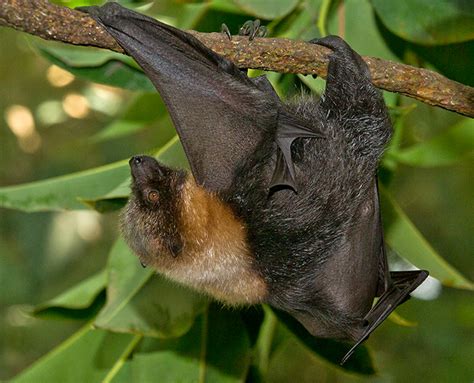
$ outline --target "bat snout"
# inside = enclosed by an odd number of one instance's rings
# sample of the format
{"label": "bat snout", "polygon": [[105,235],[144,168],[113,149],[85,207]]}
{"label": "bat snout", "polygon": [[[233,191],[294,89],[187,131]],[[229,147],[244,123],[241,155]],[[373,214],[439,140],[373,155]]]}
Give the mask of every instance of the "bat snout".
{"label": "bat snout", "polygon": [[162,167],[157,160],[152,157],[142,155],[138,155],[132,157],[129,161],[132,176],[135,181],[146,181],[152,179],[160,178],[164,176],[164,172]]}

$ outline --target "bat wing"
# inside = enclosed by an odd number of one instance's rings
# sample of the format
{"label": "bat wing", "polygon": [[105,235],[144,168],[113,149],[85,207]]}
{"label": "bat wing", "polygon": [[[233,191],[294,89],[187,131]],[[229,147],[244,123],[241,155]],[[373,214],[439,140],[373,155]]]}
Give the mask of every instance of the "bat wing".
{"label": "bat wing", "polygon": [[[279,99],[267,79],[250,79],[231,62],[210,50],[190,34],[143,15],[124,8],[116,3],[108,3],[101,7],[84,7],[79,9],[88,13],[101,24],[138,63],[153,83],[163,98],[179,135],[196,181],[202,186],[211,191],[225,190],[231,183],[237,166],[253,153],[263,138],[266,130],[282,125],[284,130],[285,124],[280,122],[283,114]],[[292,166],[291,158],[286,161]],[[290,122],[291,126],[299,126]]]}
{"label": "bat wing", "polygon": [[429,273],[424,270],[401,271],[389,272],[383,235],[383,231],[379,203],[379,194],[377,180],[375,181],[376,189],[374,195],[378,218],[374,226],[375,236],[378,244],[379,269],[378,292],[379,299],[366,315],[364,318],[364,326],[360,336],[356,342],[346,354],[340,364],[344,364],[358,346],[367,339],[372,332],[399,306],[410,298],[410,293],[414,290],[428,277]]}

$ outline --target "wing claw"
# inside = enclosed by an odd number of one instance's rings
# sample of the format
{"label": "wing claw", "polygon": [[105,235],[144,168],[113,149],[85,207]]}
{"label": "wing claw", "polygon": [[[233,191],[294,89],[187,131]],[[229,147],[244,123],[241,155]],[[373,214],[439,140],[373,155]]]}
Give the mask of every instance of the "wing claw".
{"label": "wing claw", "polygon": [[392,283],[369,312],[364,319],[366,327],[359,339],[346,354],[341,361],[341,365],[345,363],[352,354],[358,345],[365,341],[372,332],[400,305],[410,298],[410,293],[414,290],[428,277],[429,273],[424,270],[417,270],[413,271],[409,271],[391,272],[390,275]]}

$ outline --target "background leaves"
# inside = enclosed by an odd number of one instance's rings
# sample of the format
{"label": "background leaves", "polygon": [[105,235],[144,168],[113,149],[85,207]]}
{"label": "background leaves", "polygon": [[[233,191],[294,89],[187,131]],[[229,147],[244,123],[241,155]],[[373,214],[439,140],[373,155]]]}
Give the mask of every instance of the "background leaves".
{"label": "background leaves", "polygon": [[462,42],[474,39],[474,11],[472,4],[469,0],[460,0],[456,1],[444,0],[385,1],[383,0],[371,0],[375,10],[384,23],[389,29],[400,37],[409,41],[427,45],[436,45]]}
{"label": "background leaves", "polygon": [[[52,212],[26,216],[6,209],[0,210],[0,273],[5,286],[3,300],[9,304],[0,317],[4,325],[0,338],[9,340],[0,360],[0,378],[11,378],[40,353],[68,339],[15,377],[20,381],[153,381],[203,381],[218,382],[259,381],[314,381],[314,376],[329,381],[359,381],[344,370],[370,378],[378,365],[381,371],[376,381],[419,380],[421,376],[442,376],[465,381],[473,377],[465,332],[472,327],[472,310],[466,309],[467,292],[445,290],[436,302],[411,302],[401,308],[399,318],[419,322],[418,327],[402,328],[387,322],[366,343],[378,351],[370,353],[368,347],[361,348],[343,369],[337,365],[348,345],[313,338],[287,317],[275,315],[270,309],[229,310],[209,302],[207,298],[168,281],[143,268],[118,237],[115,211],[125,204],[129,191],[128,157],[137,153],[151,153],[170,166],[187,167],[185,158],[163,104],[146,77],[130,58],[109,52],[34,41],[33,45],[44,59],[29,55],[19,73],[9,52],[24,52],[15,47],[16,34],[2,31],[2,82],[9,93],[0,98],[0,106],[7,116],[10,105],[26,98],[44,147],[28,154],[26,144],[5,125],[0,127],[2,146],[0,207],[30,212]],[[430,269],[432,275],[447,286],[471,290],[473,273],[469,267],[473,229],[462,215],[469,216],[472,172],[469,167],[474,147],[472,120],[434,109],[393,94],[386,94],[396,131],[381,168],[383,215],[387,241],[392,251],[417,267]],[[472,8],[468,1],[424,0],[391,2],[375,0],[322,1],[318,0],[265,2],[244,0],[176,3],[170,0],[146,3],[132,0],[123,2],[179,27],[215,32],[225,21],[234,33],[247,18],[264,18],[272,35],[307,40],[321,35],[321,30],[342,34],[359,53],[434,68],[456,79],[470,83],[470,47],[473,42]],[[84,95],[91,104],[88,117],[63,117],[63,122],[42,122],[36,103],[51,101],[62,108],[69,91]],[[104,236],[94,241],[79,231],[72,236],[69,225],[54,224],[69,210],[93,210],[102,213]],[[273,73],[268,75],[281,96],[288,97],[306,91],[322,92],[325,84],[321,79]],[[75,75],[73,83],[59,89],[33,78],[40,72],[45,73],[52,63]],[[55,322],[54,331],[42,331],[39,322],[26,315],[33,312],[36,317],[74,320],[67,331],[60,331],[61,322]],[[112,111],[89,95],[99,91],[121,100]],[[26,335],[36,353],[25,359],[12,357]],[[447,360],[454,367],[450,371],[442,362],[424,367],[427,354],[431,360]],[[418,369],[404,368],[407,359],[415,361],[424,358]],[[74,0],[67,5],[85,5],[99,2]],[[21,304],[41,302],[34,310]],[[27,79],[27,92],[16,84]],[[52,235],[54,225],[61,227],[60,235]],[[329,12],[322,16],[323,4]],[[420,347],[427,351],[418,356]],[[77,322],[83,325],[76,333]]]}

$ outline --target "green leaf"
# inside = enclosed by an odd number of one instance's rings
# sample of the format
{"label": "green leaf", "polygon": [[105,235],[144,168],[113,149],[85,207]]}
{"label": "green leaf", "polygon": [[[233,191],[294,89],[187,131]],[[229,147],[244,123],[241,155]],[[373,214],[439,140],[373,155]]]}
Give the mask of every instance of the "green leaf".
{"label": "green leaf", "polygon": [[56,3],[60,5],[65,5],[71,8],[73,8],[79,6],[94,5],[98,5],[102,3],[102,0],[52,0],[51,3]]}
{"label": "green leaf", "polygon": [[40,181],[14,186],[4,187],[0,188],[0,207],[16,209],[29,212],[81,209],[87,207],[79,200],[94,200],[101,196],[106,195],[122,183],[129,175],[129,169],[127,160],[123,160],[115,163],[84,171]]}
{"label": "green leaf", "polygon": [[298,4],[300,0],[275,0],[271,2],[259,0],[234,0],[234,3],[243,11],[255,17],[265,19],[270,19],[281,18],[285,16],[291,12]]}
{"label": "green leaf", "polygon": [[388,157],[404,164],[413,166],[424,167],[447,166],[452,165],[474,154],[474,119],[465,119],[460,123],[431,139],[425,142],[403,149],[393,152],[388,152]]}
{"label": "green leaf", "polygon": [[98,133],[91,137],[91,142],[103,142],[108,141],[114,139],[125,137],[135,134],[147,127],[146,123],[139,121],[130,121],[121,119],[117,119],[108,125]]}
{"label": "green leaf", "polygon": [[428,45],[433,45],[448,44],[466,41],[474,39],[474,9],[472,0],[421,0],[401,1],[371,0],[376,12],[386,27],[401,38],[413,42]]}
{"label": "green leaf", "polygon": [[[377,19],[369,0],[348,0],[344,2],[345,14],[345,39],[353,49],[362,55],[372,56],[389,60],[397,60],[396,55],[391,51],[377,26]],[[339,17],[335,13],[334,18]],[[333,33],[337,32],[334,28]]]}
{"label": "green leaf", "polygon": [[89,323],[56,348],[33,364],[12,381],[16,383],[60,382],[67,383],[86,382],[90,383],[107,381],[110,374],[118,371],[141,337],[128,334],[115,334],[100,330],[93,330]]}
{"label": "green leaf", "polygon": [[[331,339],[313,337],[299,322],[290,315],[281,311],[273,310],[280,322],[303,344],[317,356],[321,357],[334,365],[338,365],[351,346],[350,344],[341,343]],[[375,373],[372,360],[365,345],[360,345],[349,359],[344,365],[339,367],[345,370],[366,375],[370,375]]]}
{"label": "green leaf", "polygon": [[52,63],[62,68],[79,77],[86,79],[90,81],[131,90],[136,90],[154,92],[155,88],[151,82],[129,57],[110,52],[96,51],[89,48],[85,49],[78,47],[60,48],[44,44],[38,48],[41,54]]}
{"label": "green leaf", "polygon": [[95,326],[117,332],[128,332],[157,337],[177,337],[188,331],[192,325],[196,316],[205,308],[206,301],[201,295],[177,285],[161,277],[154,274],[152,270],[143,269],[139,264],[137,257],[133,255],[123,240],[119,239],[112,250],[109,258],[108,271],[107,302],[95,321]]}
{"label": "green leaf", "polygon": [[39,41],[35,41],[36,48],[40,50],[40,53],[46,53],[60,59],[64,64],[70,67],[80,68],[83,67],[94,67],[103,65],[112,60],[116,60],[123,61],[132,66],[136,66],[135,62],[128,56],[112,51],[101,49],[93,49],[86,47],[67,45],[53,42]]}
{"label": "green leaf", "polygon": [[440,256],[431,246],[418,230],[385,188],[380,184],[380,194],[385,232],[384,236],[389,246],[401,256],[420,269],[425,269],[429,271],[430,275],[441,281],[445,286],[474,290],[474,285]]}
{"label": "green leaf", "polygon": [[212,305],[209,310],[198,318],[190,331],[185,336],[157,346],[160,350],[145,353],[141,352],[136,353],[130,363],[129,381],[144,382],[157,381],[165,383],[186,382],[229,383],[244,382],[249,367],[251,352],[250,345],[245,329],[238,312],[220,309]]}
{"label": "green leaf", "polygon": [[[114,210],[122,207],[129,194],[130,172],[127,159],[112,164],[85,171],[70,174],[41,181],[14,186],[0,188],[0,207],[17,209],[29,212],[53,210],[83,209],[87,206],[102,211]],[[177,137],[177,135],[156,153],[159,160],[170,166],[183,167],[187,165],[186,157]]]}
{"label": "green leaf", "polygon": [[[148,126],[153,122],[165,116],[167,112],[164,104],[158,93],[147,93],[137,95],[126,108],[119,118],[108,125],[98,133],[91,137],[91,142],[101,142],[128,136],[134,134]],[[167,136],[168,130],[164,132],[160,125],[160,136]]]}
{"label": "green leaf", "polygon": [[321,36],[315,22],[315,19],[318,14],[321,7],[322,0],[309,0],[300,4],[297,9],[278,23],[272,22],[270,25],[276,24],[276,30],[275,31],[279,37],[284,38],[295,39],[310,40]]}
{"label": "green leaf", "polygon": [[54,316],[72,318],[81,318],[97,311],[98,307],[94,307],[95,310],[86,310],[92,306],[102,306],[103,301],[101,298],[99,305],[94,304],[99,295],[106,288],[106,272],[104,270],[90,277],[53,299],[37,306],[33,313],[37,317],[49,317]]}

